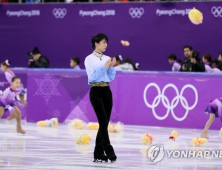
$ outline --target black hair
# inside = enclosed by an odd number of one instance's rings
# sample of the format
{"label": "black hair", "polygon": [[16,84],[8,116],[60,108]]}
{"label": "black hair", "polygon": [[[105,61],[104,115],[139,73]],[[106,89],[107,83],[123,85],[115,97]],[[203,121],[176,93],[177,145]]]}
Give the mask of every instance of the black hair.
{"label": "black hair", "polygon": [[[115,56],[116,60],[117,61],[121,62],[122,60],[122,56],[121,55],[117,55]],[[121,57],[120,58],[120,56],[121,56]]]}
{"label": "black hair", "polygon": [[170,54],[168,57],[168,59],[177,60],[177,56],[174,54]]}
{"label": "black hair", "polygon": [[195,50],[192,52],[192,54],[191,58],[194,58],[198,61],[200,61],[199,55],[199,51]]}
{"label": "black hair", "polygon": [[217,68],[222,71],[222,62],[219,61],[217,65]]}
{"label": "black hair", "polygon": [[191,51],[193,50],[192,46],[188,45],[186,45],[183,47],[183,51],[185,48],[189,48],[190,52]]}
{"label": "black hair", "polygon": [[219,63],[218,59],[215,59],[211,61],[212,65],[214,62],[217,66]]}
{"label": "black hair", "polygon": [[78,57],[72,57],[71,60],[73,60],[75,62],[79,65],[80,63],[80,58]]}
{"label": "black hair", "polygon": [[221,55],[222,58],[222,52],[221,52],[217,55]]}
{"label": "black hair", "polygon": [[133,66],[134,70],[139,70],[140,66],[140,64],[138,63],[134,63]]}
{"label": "black hair", "polygon": [[132,59],[128,58],[126,58],[125,60],[124,58],[123,64],[126,63],[132,64],[133,66],[133,62]]}
{"label": "black hair", "polygon": [[1,65],[9,67],[11,63],[9,60],[6,60],[2,62]]}
{"label": "black hair", "polygon": [[202,56],[206,59],[207,59],[208,62],[211,62],[212,61],[212,57],[211,54],[205,54]]}
{"label": "black hair", "polygon": [[170,54],[168,57],[168,59],[170,59],[176,61],[180,63],[183,62],[179,59],[176,58],[178,57],[174,54]]}
{"label": "black hair", "polygon": [[108,44],[108,36],[107,38],[106,34],[102,33],[98,33],[97,35],[93,36],[91,40],[92,46],[92,47],[95,51],[95,43],[100,43],[104,38]]}
{"label": "black hair", "polygon": [[17,79],[21,79],[19,77],[15,76],[12,78],[12,82],[13,82]]}

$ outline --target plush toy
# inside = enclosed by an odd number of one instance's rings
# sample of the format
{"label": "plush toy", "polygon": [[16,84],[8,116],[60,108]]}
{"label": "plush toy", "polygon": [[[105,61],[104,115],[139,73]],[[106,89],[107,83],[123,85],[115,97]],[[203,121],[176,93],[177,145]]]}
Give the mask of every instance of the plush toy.
{"label": "plush toy", "polygon": [[79,119],[74,119],[71,123],[71,127],[75,128],[76,129],[83,129],[85,125],[85,122]]}
{"label": "plush toy", "polygon": [[117,124],[109,123],[108,128],[108,132],[111,133],[121,133],[123,130],[123,124],[120,122],[115,123]]}
{"label": "plush toy", "polygon": [[220,136],[222,139],[222,127],[220,130]]}
{"label": "plush toy", "polygon": [[129,46],[131,44],[127,41],[121,40],[122,45],[125,46]]}
{"label": "plush toy", "polygon": [[201,24],[203,20],[203,16],[201,12],[198,10],[194,8],[191,10],[190,11],[188,15],[190,20],[193,24],[197,25]]}
{"label": "plush toy", "polygon": [[153,140],[153,138],[152,134],[146,133],[148,134],[144,134],[141,139],[143,144],[146,145],[148,145],[152,144]]}
{"label": "plush toy", "polygon": [[192,142],[195,146],[199,146],[205,143],[206,143],[206,139],[204,138],[193,138]]}
{"label": "plush toy", "polygon": [[58,119],[57,118],[53,118],[49,120],[41,121],[37,122],[37,125],[43,127],[56,127],[58,124]]}
{"label": "plush toy", "polygon": [[80,144],[83,145],[85,143],[89,145],[90,144],[88,140],[92,141],[90,140],[92,140],[91,137],[90,137],[86,134],[85,134],[80,137],[76,139],[76,144]]}
{"label": "plush toy", "polygon": [[175,130],[174,129],[171,133],[171,136],[168,138],[175,141],[175,139],[179,136],[179,132],[178,132]]}
{"label": "plush toy", "polygon": [[98,130],[99,128],[99,124],[98,123],[90,122],[89,124],[88,122],[87,128],[91,129],[92,130]]}

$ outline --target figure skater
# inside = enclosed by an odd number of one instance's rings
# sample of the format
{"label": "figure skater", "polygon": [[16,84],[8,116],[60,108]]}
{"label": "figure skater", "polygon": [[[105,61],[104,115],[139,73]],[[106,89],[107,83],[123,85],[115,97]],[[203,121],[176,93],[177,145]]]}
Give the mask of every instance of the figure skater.
{"label": "figure skater", "polygon": [[220,118],[220,119],[222,123],[222,98],[219,98],[212,100],[209,104],[205,111],[205,113],[209,114],[209,119],[206,123],[205,127],[201,135],[202,139],[203,138],[209,139],[208,135],[208,131],[211,125],[215,119],[215,117]]}
{"label": "figure skater", "polygon": [[[111,61],[111,58],[103,54],[107,47],[108,38],[104,33],[100,33],[92,37],[91,41],[93,49],[94,49],[93,53],[86,57],[85,62],[84,62],[86,70],[88,77],[88,82],[91,86],[90,95],[90,101],[97,117],[99,124],[99,128],[96,139],[96,143],[94,151],[94,162],[101,162],[110,160],[111,162],[115,162],[117,158],[114,151],[113,147],[110,143],[109,136],[107,128],[109,123],[113,103],[112,98],[112,93],[109,86],[110,81],[114,80],[116,72],[113,66],[114,66],[116,61],[115,56]],[[104,153],[105,150],[105,155]]]}
{"label": "figure skater", "polygon": [[212,58],[213,57],[209,54],[204,54],[202,58],[202,60],[205,65],[205,71],[208,72],[212,72],[211,62]]}
{"label": "figure skater", "polygon": [[[10,65],[10,61],[8,60],[6,60],[1,63],[1,68],[4,73],[7,80],[10,85],[13,85],[11,84],[12,82],[12,78],[16,76],[15,75],[13,71],[9,69]],[[24,98],[25,91],[24,90],[23,84],[21,84],[18,90],[19,91],[19,95],[21,103],[25,106],[27,106],[27,104]],[[12,114],[6,119],[10,120],[14,118],[15,118],[13,114]]]}
{"label": "figure skater", "polygon": [[181,66],[180,62],[181,64],[181,60],[176,58],[178,57],[174,54],[170,54],[168,57],[168,61],[171,65],[172,63],[172,71],[180,71]]}
{"label": "figure skater", "polygon": [[6,89],[3,93],[3,94],[0,98],[0,117],[1,119],[4,113],[4,109],[6,109],[6,107],[9,111],[10,109],[10,113],[13,114],[16,119],[17,123],[17,133],[25,134],[25,131],[22,129],[21,124],[21,113],[19,109],[15,104],[15,100],[14,99],[19,93],[20,92],[16,89],[19,89],[21,82],[20,78],[18,77],[13,77],[12,79],[11,86]]}

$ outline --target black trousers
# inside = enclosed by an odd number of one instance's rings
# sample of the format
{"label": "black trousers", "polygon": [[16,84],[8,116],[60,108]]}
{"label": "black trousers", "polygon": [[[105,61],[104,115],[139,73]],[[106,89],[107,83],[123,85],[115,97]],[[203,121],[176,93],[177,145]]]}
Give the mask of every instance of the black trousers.
{"label": "black trousers", "polygon": [[112,93],[109,86],[105,86],[107,87],[91,87],[90,94],[90,100],[96,114],[98,120],[99,126],[99,128],[96,139],[96,144],[94,152],[94,157],[95,155],[96,154],[104,154],[104,150],[105,151],[107,155],[112,153],[114,151],[110,143],[108,131],[108,126],[111,114],[113,103],[112,97]]}

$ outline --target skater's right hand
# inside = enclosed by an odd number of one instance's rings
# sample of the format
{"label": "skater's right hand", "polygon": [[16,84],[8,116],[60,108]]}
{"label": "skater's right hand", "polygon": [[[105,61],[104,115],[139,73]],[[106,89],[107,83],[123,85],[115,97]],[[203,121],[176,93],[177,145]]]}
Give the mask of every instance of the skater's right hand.
{"label": "skater's right hand", "polygon": [[110,59],[105,63],[105,67],[108,68],[109,68],[109,67],[111,63],[111,59]]}

